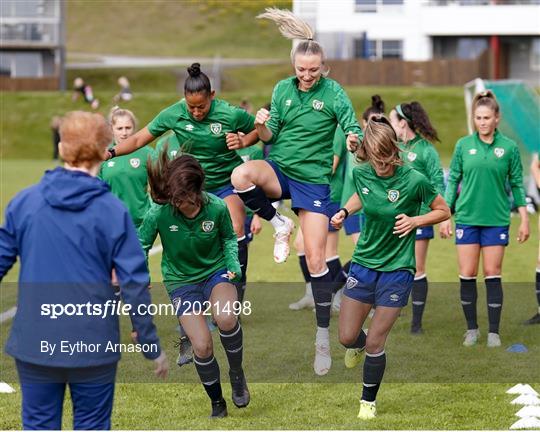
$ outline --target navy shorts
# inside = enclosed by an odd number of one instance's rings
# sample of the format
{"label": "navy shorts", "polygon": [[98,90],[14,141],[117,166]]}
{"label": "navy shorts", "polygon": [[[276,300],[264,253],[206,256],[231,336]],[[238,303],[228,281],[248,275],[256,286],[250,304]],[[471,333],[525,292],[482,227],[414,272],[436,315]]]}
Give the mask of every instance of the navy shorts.
{"label": "navy shorts", "polygon": [[347,236],[361,232],[365,221],[365,213],[356,213],[346,218],[343,224],[344,229]]}
{"label": "navy shorts", "polygon": [[424,226],[426,227],[421,227],[416,229],[416,240],[422,240],[427,239],[429,240],[434,238],[434,231],[433,226]]}
{"label": "navy shorts", "polygon": [[509,242],[509,226],[475,226],[460,224],[456,224],[455,232],[456,236],[456,245],[473,244],[478,244],[482,247],[489,246],[507,246]]}
{"label": "navy shorts", "polygon": [[414,276],[409,270],[398,270],[390,272],[383,272],[370,269],[353,262],[351,265],[343,294],[350,298],[354,299],[367,304],[372,304],[376,306],[395,307],[403,307],[407,305],[412,286]]}
{"label": "navy shorts", "polygon": [[217,189],[215,189],[207,191],[207,192],[217,196],[222,199],[224,199],[227,197],[236,193],[232,184],[230,183]]}
{"label": "navy shorts", "polygon": [[205,314],[205,310],[211,310],[209,307],[209,301],[212,291],[217,284],[222,283],[231,283],[227,276],[227,269],[224,268],[212,274],[205,280],[199,283],[180,286],[173,291],[169,296],[176,312],[177,316],[188,314]]}
{"label": "navy shorts", "polygon": [[[328,212],[327,214],[331,219],[333,215],[337,213],[337,212],[340,208],[341,207],[339,202],[330,201],[328,208]],[[329,221],[329,226],[328,231],[330,232],[334,232],[338,231],[337,229],[332,226]]]}
{"label": "navy shorts", "polygon": [[330,197],[330,188],[328,184],[313,184],[300,182],[292,179],[283,174],[275,162],[268,160],[267,161],[275,172],[281,187],[282,193],[281,199],[291,199],[291,205],[292,209],[296,214],[301,209],[316,213],[323,214],[330,217],[329,213]]}

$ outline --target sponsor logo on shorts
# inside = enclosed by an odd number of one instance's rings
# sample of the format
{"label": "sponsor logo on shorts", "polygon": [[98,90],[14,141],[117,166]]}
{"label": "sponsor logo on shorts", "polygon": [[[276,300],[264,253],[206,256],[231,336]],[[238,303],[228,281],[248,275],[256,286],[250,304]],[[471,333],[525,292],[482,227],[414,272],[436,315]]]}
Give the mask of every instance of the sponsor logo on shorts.
{"label": "sponsor logo on shorts", "polygon": [[194,130],[194,126],[192,124],[188,124],[185,126],[185,130],[188,131],[192,131]]}
{"label": "sponsor logo on shorts", "polygon": [[214,222],[212,221],[203,221],[202,224],[202,228],[204,232],[210,232],[213,230],[214,226]]}
{"label": "sponsor logo on shorts", "polygon": [[470,155],[475,155],[477,153],[477,149],[470,149],[469,152]]}
{"label": "sponsor logo on shorts", "polygon": [[320,200],[315,200],[314,202],[313,200],[313,205],[316,207],[320,208],[322,204]]}
{"label": "sponsor logo on shorts", "polygon": [[417,158],[417,154],[413,152],[408,152],[408,153],[407,157],[410,162],[412,162]]}
{"label": "sponsor logo on shorts", "polygon": [[395,302],[399,301],[400,297],[399,295],[395,294],[391,294],[390,296],[390,300],[394,302]]}
{"label": "sponsor logo on shorts", "polygon": [[110,167],[111,168],[115,166],[115,161],[110,161],[107,163],[107,167]]}
{"label": "sponsor logo on shorts", "polygon": [[393,203],[394,202],[396,202],[399,198],[400,193],[399,192],[398,190],[389,190],[388,193],[388,200]]}
{"label": "sponsor logo on shorts", "polygon": [[242,155],[241,158],[244,161],[242,162],[246,162],[250,160],[250,156],[248,155]]}
{"label": "sponsor logo on shorts", "polygon": [[222,132],[222,124],[220,123],[214,123],[210,124],[210,129],[213,134],[218,135]]}
{"label": "sponsor logo on shorts", "polygon": [[355,287],[358,283],[358,280],[353,277],[349,276],[347,279],[346,283],[346,287],[347,289],[351,289]]}
{"label": "sponsor logo on shorts", "polygon": [[176,225],[173,225],[169,226],[170,233],[171,232],[178,232],[178,226]]}
{"label": "sponsor logo on shorts", "polygon": [[462,239],[464,234],[464,230],[462,229],[456,229],[456,236],[458,239]]}
{"label": "sponsor logo on shorts", "polygon": [[170,151],[170,156],[174,158],[174,156],[175,158],[177,154],[177,150],[174,150]]}
{"label": "sponsor logo on shorts", "polygon": [[422,235],[423,231],[421,228],[418,228],[416,231],[416,235]]}
{"label": "sponsor logo on shorts", "polygon": [[320,111],[322,110],[324,106],[324,103],[325,102],[314,99],[312,105],[313,109],[318,110],[316,111]]}
{"label": "sponsor logo on shorts", "polygon": [[291,99],[287,99],[285,102],[285,106],[290,107],[292,102],[292,101]]}
{"label": "sponsor logo on shorts", "polygon": [[181,304],[181,297],[175,297],[172,301],[174,308],[175,311],[178,311]]}
{"label": "sponsor logo on shorts", "polygon": [[507,236],[505,233],[501,233],[499,237],[500,237],[500,240],[506,240]]}
{"label": "sponsor logo on shorts", "polygon": [[365,187],[364,186],[361,190],[362,194],[367,195],[369,194],[369,189]]}
{"label": "sponsor logo on shorts", "polygon": [[129,162],[130,162],[130,165],[134,168],[138,168],[140,165],[140,159],[138,158],[131,158]]}
{"label": "sponsor logo on shorts", "polygon": [[504,155],[505,151],[503,148],[497,147],[495,148],[494,149],[494,153],[496,157],[500,158]]}

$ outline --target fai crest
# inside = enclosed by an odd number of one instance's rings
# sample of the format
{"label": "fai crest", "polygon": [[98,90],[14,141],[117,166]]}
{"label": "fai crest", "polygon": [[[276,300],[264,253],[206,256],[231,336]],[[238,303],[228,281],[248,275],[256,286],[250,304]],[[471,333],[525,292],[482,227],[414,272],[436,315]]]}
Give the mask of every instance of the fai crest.
{"label": "fai crest", "polygon": [[358,282],[359,281],[352,277],[348,277],[346,283],[346,287],[347,289],[351,289],[355,287],[358,283]]}
{"label": "fai crest", "polygon": [[140,159],[138,158],[131,158],[130,161],[130,165],[134,168],[138,168],[140,165]]}
{"label": "fai crest", "polygon": [[505,150],[502,148],[496,147],[494,150],[494,155],[495,153],[496,157],[501,158],[504,154]]}
{"label": "fai crest", "polygon": [[407,157],[410,162],[412,162],[416,159],[417,155],[417,154],[412,152],[408,152],[408,153]]}
{"label": "fai crest", "polygon": [[324,102],[322,101],[317,100],[313,100],[312,106],[314,110],[320,111],[322,110],[324,106]]}
{"label": "fai crest", "polygon": [[456,236],[458,239],[462,239],[464,234],[464,233],[463,229],[456,229]]}
{"label": "fai crest", "polygon": [[170,152],[170,156],[173,158],[175,158],[177,154],[177,150],[171,150]]}
{"label": "fai crest", "polygon": [[395,190],[389,190],[388,193],[388,200],[392,203],[397,201],[399,197],[399,191]]}
{"label": "fai crest", "polygon": [[202,228],[204,232],[210,232],[213,230],[214,226],[214,222],[212,221],[203,221],[202,224]]}
{"label": "fai crest", "polygon": [[222,132],[222,124],[220,123],[214,123],[210,124],[210,129],[213,134],[218,135]]}

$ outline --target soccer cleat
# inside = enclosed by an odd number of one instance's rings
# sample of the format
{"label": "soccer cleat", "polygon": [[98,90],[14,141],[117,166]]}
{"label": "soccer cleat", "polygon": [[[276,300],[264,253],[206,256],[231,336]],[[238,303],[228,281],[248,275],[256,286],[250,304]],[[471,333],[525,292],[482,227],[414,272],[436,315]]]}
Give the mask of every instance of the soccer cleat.
{"label": "soccer cleat", "polygon": [[182,366],[193,362],[193,350],[191,342],[187,336],[182,336],[175,345],[178,349],[179,353],[176,361],[177,365],[181,367]]}
{"label": "soccer cleat", "polygon": [[480,336],[480,332],[479,329],[470,329],[465,332],[464,336],[465,338],[463,344],[465,346],[473,346],[477,343]]}
{"label": "soccer cleat", "polygon": [[345,353],[344,360],[345,366],[348,368],[353,368],[357,366],[361,361],[363,357],[364,349],[365,348],[348,348]]}
{"label": "soccer cleat", "polygon": [[280,217],[284,219],[284,225],[278,229],[276,231],[274,235],[275,242],[274,245],[274,261],[277,263],[282,263],[286,261],[289,255],[290,251],[289,240],[294,229],[294,223],[291,219],[281,215]]}
{"label": "soccer cleat", "polygon": [[488,333],[487,338],[487,347],[493,348],[494,347],[500,347],[501,345],[501,340],[499,334],[495,333]]}
{"label": "soccer cleat", "polygon": [[212,410],[210,417],[211,418],[223,418],[228,416],[226,401],[222,398],[221,400],[211,402]]}
{"label": "soccer cleat", "polygon": [[330,348],[329,341],[316,341],[315,345],[316,349],[315,359],[313,365],[315,373],[320,376],[326,375],[330,371],[332,361],[330,353]]}
{"label": "soccer cleat", "polygon": [[415,324],[411,324],[411,326],[410,333],[414,335],[419,335],[423,334],[423,329],[421,325],[422,324],[413,323]]}
{"label": "soccer cleat", "polygon": [[289,304],[289,309],[294,310],[298,310],[305,309],[314,308],[314,300],[312,295],[306,294],[301,299],[296,302]]}
{"label": "soccer cleat", "polygon": [[250,394],[247,385],[244,373],[242,370],[238,373],[231,371],[229,371],[230,378],[232,390],[232,398],[233,402],[236,407],[241,408],[247,407],[250,402]]}
{"label": "soccer cleat", "polygon": [[362,400],[360,400],[360,409],[357,417],[360,419],[365,420],[370,420],[375,418],[377,413],[376,407],[376,403],[375,401],[371,402]]}
{"label": "soccer cleat", "polygon": [[527,320],[523,323],[526,325],[540,324],[540,313],[536,313],[535,315],[528,320]]}

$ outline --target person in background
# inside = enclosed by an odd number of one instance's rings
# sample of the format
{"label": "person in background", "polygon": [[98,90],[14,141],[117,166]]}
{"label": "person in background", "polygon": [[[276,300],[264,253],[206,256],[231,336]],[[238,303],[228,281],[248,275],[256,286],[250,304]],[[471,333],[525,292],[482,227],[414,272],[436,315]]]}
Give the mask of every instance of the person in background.
{"label": "person in background", "polygon": [[[537,263],[536,272],[536,278],[535,285],[536,297],[538,305],[538,309],[537,313],[524,323],[528,325],[535,324],[540,324],[540,237],[539,239],[539,246]],[[532,160],[530,170],[539,191],[540,193],[540,164],[539,157],[538,153],[535,153]],[[539,229],[538,231],[540,236],[540,217],[539,220]]]}

